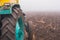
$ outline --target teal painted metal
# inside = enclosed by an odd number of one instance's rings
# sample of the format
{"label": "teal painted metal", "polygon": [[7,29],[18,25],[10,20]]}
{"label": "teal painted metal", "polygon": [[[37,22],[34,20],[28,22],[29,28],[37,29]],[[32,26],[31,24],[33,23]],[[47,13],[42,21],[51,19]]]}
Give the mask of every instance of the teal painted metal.
{"label": "teal painted metal", "polygon": [[0,14],[11,14],[12,12],[12,10],[10,9],[3,9],[1,10],[0,8]]}
{"label": "teal painted metal", "polygon": [[24,23],[22,19],[22,17],[20,17],[17,22],[16,24],[16,28],[15,33],[16,31],[15,36],[16,34],[16,40],[24,40]]}

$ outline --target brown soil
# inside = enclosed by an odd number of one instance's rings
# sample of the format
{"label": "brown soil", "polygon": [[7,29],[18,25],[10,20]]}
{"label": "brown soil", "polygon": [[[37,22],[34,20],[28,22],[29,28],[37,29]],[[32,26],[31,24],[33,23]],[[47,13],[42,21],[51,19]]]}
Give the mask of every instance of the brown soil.
{"label": "brown soil", "polygon": [[31,29],[33,33],[33,40],[60,40],[60,16],[59,12],[28,12],[26,13],[27,17],[27,21],[29,21]]}

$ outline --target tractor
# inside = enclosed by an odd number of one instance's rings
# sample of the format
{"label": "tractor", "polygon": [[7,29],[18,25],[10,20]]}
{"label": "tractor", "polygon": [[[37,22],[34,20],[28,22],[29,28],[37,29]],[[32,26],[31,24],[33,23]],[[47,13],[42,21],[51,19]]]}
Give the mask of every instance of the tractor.
{"label": "tractor", "polygon": [[[0,40],[24,40],[24,30],[25,28],[28,33],[29,36],[31,33],[30,29],[28,24],[30,23],[26,22],[25,21],[25,16],[24,18],[25,15],[22,11],[19,4],[19,0],[0,0]],[[31,37],[29,37],[28,40],[31,40]]]}

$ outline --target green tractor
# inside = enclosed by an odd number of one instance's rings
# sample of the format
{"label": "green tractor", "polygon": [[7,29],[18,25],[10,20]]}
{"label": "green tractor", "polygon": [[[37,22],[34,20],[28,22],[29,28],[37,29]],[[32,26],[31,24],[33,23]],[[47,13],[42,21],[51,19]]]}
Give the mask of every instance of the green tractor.
{"label": "green tractor", "polygon": [[[25,15],[20,8],[19,1],[17,0],[0,0],[0,40],[24,40],[24,30],[25,28],[28,33],[29,36],[31,33],[30,29],[31,31],[31,29],[29,27],[28,23],[29,24],[28,22],[25,22],[25,16],[24,18]],[[28,36],[28,40],[32,40],[31,37],[32,39],[31,35],[29,38]]]}
{"label": "green tractor", "polygon": [[0,40],[24,40],[24,15],[21,9],[20,10],[20,6],[18,0],[0,0]]}

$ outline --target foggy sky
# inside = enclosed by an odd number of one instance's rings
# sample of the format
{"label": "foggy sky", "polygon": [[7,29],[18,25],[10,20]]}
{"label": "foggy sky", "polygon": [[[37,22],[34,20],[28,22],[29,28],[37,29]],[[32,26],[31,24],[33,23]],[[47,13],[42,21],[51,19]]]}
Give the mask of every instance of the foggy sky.
{"label": "foggy sky", "polygon": [[60,11],[60,0],[21,0],[20,5],[21,5],[21,9],[24,11]]}

